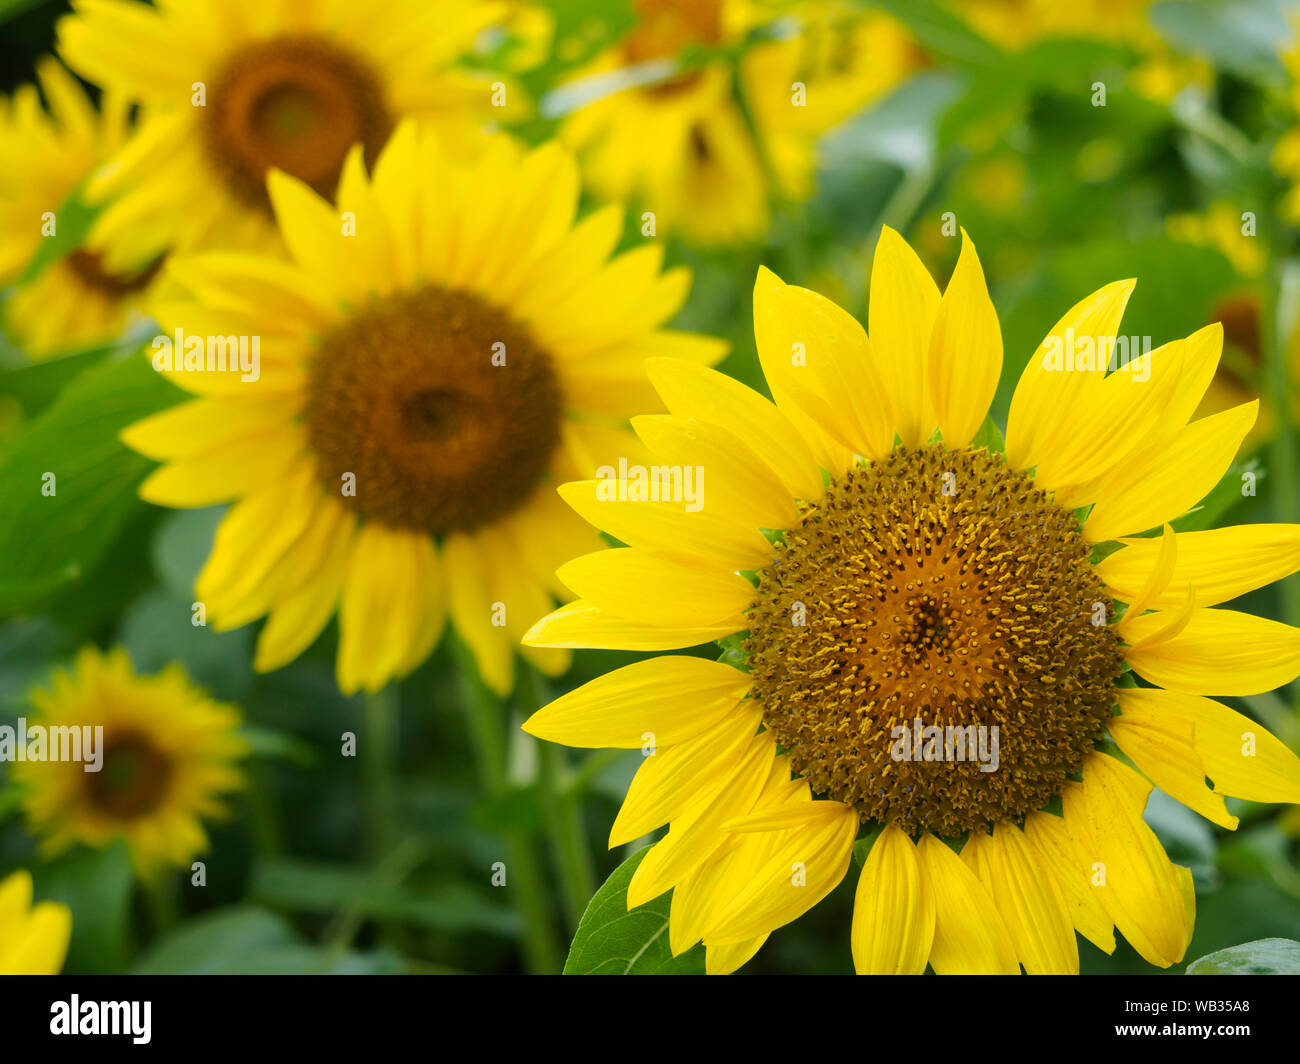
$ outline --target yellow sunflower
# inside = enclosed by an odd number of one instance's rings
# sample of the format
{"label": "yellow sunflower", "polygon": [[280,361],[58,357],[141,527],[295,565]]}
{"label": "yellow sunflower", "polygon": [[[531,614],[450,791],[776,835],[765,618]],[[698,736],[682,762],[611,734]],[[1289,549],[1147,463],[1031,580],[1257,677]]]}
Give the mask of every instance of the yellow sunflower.
{"label": "yellow sunflower", "polygon": [[[492,689],[508,691],[519,637],[554,601],[556,564],[600,542],[554,495],[554,485],[629,451],[625,418],[652,393],[641,369],[645,358],[659,353],[711,364],[726,352],[720,340],[662,329],[685,300],[691,278],[684,268],[661,273],[662,247],[651,243],[611,257],[621,229],[621,210],[610,206],[575,224],[579,180],[575,161],[554,143],[529,152],[500,135],[472,165],[449,161],[433,131],[406,122],[395,133],[368,179],[358,146],[345,163],[335,210],[305,184],[276,170],[268,189],[292,263],[240,252],[195,256],[170,271],[193,297],[154,309],[167,331],[260,336],[262,366],[256,382],[237,374],[173,368],[171,378],[200,398],[134,425],[123,434],[129,446],[168,463],[142,484],[142,497],[165,506],[204,506],[235,499],[196,587],[216,628],[225,630],[266,615],[254,663],[261,670],[279,668],[311,644],[338,608],[341,633],[336,673],[342,691],[375,690],[418,665],[438,642],[448,612]],[[528,650],[527,657],[552,674],[568,665],[565,652]]]}
{"label": "yellow sunflower", "polygon": [[[6,167],[0,174],[0,286],[20,281],[46,239],[57,239],[60,226],[74,224],[62,209],[92,171],[123,144],[129,132],[128,112],[122,101],[107,95],[98,113],[80,85],[56,60],[46,58],[37,63],[37,78],[49,110],[42,108],[36,85],[22,85],[12,97],[0,99],[0,149],[7,160],[22,160],[22,166]],[[65,349],[111,339],[120,334],[138,307],[157,270],[152,263],[136,260],[116,272],[106,269],[101,252],[92,241],[43,268],[36,276],[14,288],[4,306],[5,327],[31,356],[40,357]]]}
{"label": "yellow sunflower", "polygon": [[127,843],[136,872],[147,880],[169,866],[183,866],[209,846],[202,819],[224,815],[221,795],[243,785],[236,761],[246,753],[246,743],[235,733],[240,719],[235,707],[215,702],[190,682],[179,664],[149,676],[137,675],[125,651],[118,647],[105,654],[89,647],[79,652],[72,669],[55,671],[50,688],[35,690],[30,698],[38,713],[27,720],[28,727],[102,729],[94,743],[99,769],[87,770],[94,762],[82,745],[82,760],[28,760],[13,763],[14,777],[23,790],[23,807],[32,832],[42,837],[44,851],[52,856],[77,843],[99,848],[120,838]]}
{"label": "yellow sunflower", "polygon": [[1105,41],[1135,48],[1142,58],[1132,73],[1135,88],[1151,99],[1167,102],[1191,84],[1207,85],[1211,75],[1205,62],[1178,53],[1168,45],[1150,22],[1150,10],[1160,0],[1073,0],[1067,3],[1060,0],[979,0],[978,4],[960,0],[947,0],[948,5],[969,21],[980,32],[1003,47],[1017,49],[1044,38],[1084,38]]}
{"label": "yellow sunflower", "polygon": [[59,26],[59,52],[80,75],[142,107],[145,117],[138,135],[98,174],[87,190],[92,201],[107,204],[92,226],[92,240],[108,248],[110,269],[173,249],[268,246],[275,236],[264,179],[271,167],[295,175],[325,195],[332,195],[347,150],[360,141],[372,162],[402,116],[415,115],[437,122],[444,136],[468,151],[489,121],[512,113],[518,102],[509,87],[502,98],[495,78],[456,67],[481,32],[502,14],[503,6],[471,0],[384,0],[364,4],[335,0],[306,4],[290,0],[163,0],[156,6],[129,0],[80,0]]}
{"label": "yellow sunflower", "polygon": [[[632,67],[657,80],[612,91],[575,112],[564,124],[562,136],[580,152],[588,185],[603,199],[635,200],[654,214],[658,232],[680,231],[689,241],[708,246],[756,240],[766,230],[773,195],[802,201],[811,193],[815,137],[901,80],[918,64],[918,52],[903,28],[887,15],[855,12],[841,3],[760,5],[732,0],[637,0],[638,24],[619,44],[598,57],[578,75],[578,81],[620,78],[621,69]],[[758,144],[737,98],[731,66],[721,58],[677,76],[656,75],[655,64],[670,62],[686,49],[737,46],[750,30],[778,15],[786,17],[782,37],[749,47],[740,61],[739,78],[762,144]]]}
{"label": "yellow sunflower", "polygon": [[671,825],[640,864],[627,892],[632,907],[672,889],[669,936],[675,953],[703,940],[710,972],[734,971],[773,931],[806,911],[841,881],[863,824],[873,839],[858,882],[851,938],[856,969],[867,972],[1077,972],[1076,931],[1109,952],[1116,928],[1149,963],[1166,967],[1182,958],[1193,926],[1191,873],[1169,861],[1142,813],[1153,784],[1225,828],[1237,825],[1222,796],[1300,803],[1300,761],[1255,722],[1204,696],[1267,692],[1300,674],[1300,630],[1217,605],[1300,569],[1300,526],[1256,525],[1174,534],[1166,523],[1194,506],[1226,471],[1256,412],[1254,403],[1188,423],[1218,360],[1222,332],[1211,326],[1109,372],[1086,352],[1111,349],[1133,281],[1109,284],[1068,311],[1026,365],[1011,405],[1004,453],[977,442],[1002,366],[1001,332],[974,248],[968,240],[943,294],[901,236],[883,230],[870,278],[869,333],[832,302],[760,270],[753,298],[757,347],[775,403],[711,370],[664,358],[647,364],[670,414],[635,418],[632,425],[664,468],[707,472],[699,511],[596,480],[564,485],[559,492],[581,516],[629,545],[574,559],[558,575],[580,598],[540,621],[524,638],[533,646],[674,650],[735,636],[720,662],[672,654],[616,670],[552,702],[525,724],[532,735],[577,746],[650,747],[612,831],[612,846]]}
{"label": "yellow sunflower", "polygon": [[53,975],[60,971],[67,952],[72,926],[71,913],[67,906],[51,902],[42,902],[32,906],[33,884],[30,873],[19,871],[0,881],[0,975]]}

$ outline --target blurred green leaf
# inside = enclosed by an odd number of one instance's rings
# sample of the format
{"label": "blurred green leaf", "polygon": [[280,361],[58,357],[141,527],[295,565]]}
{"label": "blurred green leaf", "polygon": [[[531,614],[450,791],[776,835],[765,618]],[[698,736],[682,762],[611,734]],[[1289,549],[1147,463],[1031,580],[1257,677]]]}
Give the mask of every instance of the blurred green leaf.
{"label": "blurred green leaf", "polygon": [[333,954],[302,942],[284,917],[252,906],[237,906],[202,916],[179,928],[149,950],[134,967],[135,974],[390,974],[399,972],[405,967],[397,955],[384,952],[367,954],[353,953]]}
{"label": "blurred green leaf", "polygon": [[[86,371],[61,397],[14,440],[0,462],[0,495],[8,504],[0,513],[0,609],[28,604],[82,575],[104,554],[133,510],[143,506],[134,491],[153,463],[129,450],[118,439],[118,433],[131,423],[170,404],[181,392],[153,370],[147,359],[134,357]],[[43,494],[46,473],[54,474],[54,495]]]}
{"label": "blurred green leaf", "polygon": [[1000,50],[973,30],[966,22],[933,0],[878,0],[874,5],[892,14],[906,25],[921,43],[941,55],[963,63],[986,65],[997,63],[1002,56]]}
{"label": "blurred green leaf", "polygon": [[255,864],[250,895],[260,901],[302,911],[326,913],[347,909],[367,917],[400,921],[440,930],[477,930],[512,936],[519,928],[514,914],[503,906],[485,902],[477,892],[462,883],[447,883],[428,890],[396,884],[372,868],[284,858],[270,858]]}
{"label": "blurred green leaf", "polygon": [[72,937],[65,970],[92,973],[120,973],[128,967],[133,872],[125,844],[120,842],[102,849],[76,848],[46,865],[32,868],[37,897],[66,903],[72,911]]}
{"label": "blurred green leaf", "polygon": [[626,892],[635,870],[648,852],[648,847],[633,855],[616,869],[592,898],[580,922],[564,967],[564,974],[701,974],[704,970],[704,948],[697,946],[676,957],[672,956],[668,935],[670,895],[665,894],[632,911],[628,911]]}
{"label": "blurred green leaf", "polygon": [[1300,942],[1278,938],[1270,938],[1242,944],[1201,957],[1187,966],[1186,975],[1254,975],[1277,974],[1295,975],[1300,974]]}
{"label": "blurred green leaf", "polygon": [[1278,54],[1279,44],[1292,36],[1284,4],[1275,0],[1172,0],[1155,4],[1150,11],[1151,24],[1179,51],[1208,58],[1217,65],[1258,83],[1280,87],[1286,83],[1286,76]]}

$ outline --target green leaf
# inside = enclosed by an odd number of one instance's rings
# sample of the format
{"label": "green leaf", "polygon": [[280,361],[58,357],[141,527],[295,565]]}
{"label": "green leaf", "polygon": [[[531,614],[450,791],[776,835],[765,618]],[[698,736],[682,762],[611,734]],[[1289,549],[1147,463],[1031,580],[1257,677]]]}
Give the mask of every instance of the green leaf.
{"label": "green leaf", "polygon": [[36,896],[44,900],[58,901],[68,905],[72,913],[72,937],[64,970],[96,974],[121,972],[127,967],[129,951],[130,913],[133,875],[125,844],[119,842],[103,849],[76,848],[45,866],[33,868]]}
{"label": "green leaf", "polygon": [[998,48],[978,34],[959,17],[933,0],[878,0],[876,6],[892,14],[907,26],[922,44],[934,51],[959,62],[986,65],[997,63],[1002,54]]}
{"label": "green leaf", "polygon": [[636,853],[617,868],[592,898],[580,922],[563,969],[564,974],[702,974],[704,970],[704,948],[697,946],[674,958],[669,945],[668,929],[670,897],[667,893],[630,912],[627,907],[627,888],[637,867],[648,852],[648,847]]}
{"label": "green leaf", "polygon": [[1269,0],[1219,0],[1215,2],[1175,0],[1154,5],[1150,12],[1151,23],[1178,51],[1207,57],[1216,64],[1250,80],[1277,87],[1286,84],[1286,75],[1279,57],[1279,43],[1292,37],[1285,10]]}
{"label": "green leaf", "polygon": [[236,906],[194,919],[159,942],[136,964],[136,974],[375,974],[400,972],[404,966],[397,956],[386,952],[367,954],[348,952],[331,953],[302,942],[284,917],[253,906]]}
{"label": "green leaf", "polygon": [[1189,964],[1186,970],[1187,975],[1257,975],[1278,974],[1295,975],[1300,974],[1300,942],[1279,938],[1268,938],[1238,945],[1209,954]]}
{"label": "green leaf", "polygon": [[513,936],[519,929],[514,914],[502,905],[489,903],[476,891],[461,883],[446,883],[426,889],[401,885],[370,868],[285,858],[269,858],[256,863],[250,893],[256,900],[296,910],[328,914],[345,909],[362,916],[409,923],[436,930],[473,930]]}
{"label": "green leaf", "polygon": [[[87,371],[46,411],[13,440],[0,463],[0,496],[7,502],[0,514],[0,609],[29,604],[84,574],[107,550],[132,512],[142,507],[135,490],[153,463],[127,449],[118,439],[118,433],[132,423],[171,404],[181,393],[142,358],[133,357]],[[51,473],[54,494],[43,493]]]}
{"label": "green leaf", "polygon": [[82,244],[100,208],[87,205],[83,200],[79,187],[55,210],[55,233],[44,239],[19,280],[18,285],[26,284],[38,276],[49,266],[63,258]]}

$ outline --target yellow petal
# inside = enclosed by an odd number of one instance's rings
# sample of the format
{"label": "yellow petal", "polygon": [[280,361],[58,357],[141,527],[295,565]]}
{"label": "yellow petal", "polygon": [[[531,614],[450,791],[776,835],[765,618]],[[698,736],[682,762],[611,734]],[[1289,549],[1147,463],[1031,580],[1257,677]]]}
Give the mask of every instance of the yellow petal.
{"label": "yellow petal", "polygon": [[1284,802],[1300,804],[1300,758],[1257,722],[1211,699],[1170,691],[1132,687],[1119,693],[1122,716],[1155,724],[1168,721],[1187,725],[1193,729],[1193,744],[1207,775],[1213,782],[1216,793],[1258,802]]}
{"label": "yellow petal", "polygon": [[646,371],[665,405],[674,413],[719,425],[747,444],[776,474],[795,497],[814,500],[822,495],[823,481],[813,452],[794,426],[776,406],[753,390],[717,371],[681,359],[655,358],[646,361]]}
{"label": "yellow petal", "polygon": [[604,613],[650,624],[671,627],[690,627],[734,623],[739,630],[747,625],[742,613],[755,602],[755,588],[736,573],[704,571],[632,547],[593,552],[568,562],[557,571],[557,577],[579,597],[590,601]]}
{"label": "yellow petal", "polygon": [[945,445],[952,449],[963,447],[972,439],[986,417],[1000,377],[1003,354],[1002,336],[997,314],[987,290],[984,274],[973,243],[963,228],[960,256],[939,306],[930,343],[928,377],[929,395]]}
{"label": "yellow petal", "polygon": [[1084,534],[1091,542],[1102,542],[1139,532],[1185,513],[1215,486],[1231,464],[1244,437],[1257,420],[1258,400],[1197,420],[1176,434],[1166,446],[1135,457],[1117,467],[1100,486],[1098,498],[1084,526]]}
{"label": "yellow petal", "polygon": [[697,735],[733,713],[752,683],[748,675],[720,662],[685,656],[664,656],[634,663],[603,675],[558,698],[532,715],[523,725],[524,730],[540,738],[575,747],[637,749],[649,743],[660,750]]}
{"label": "yellow petal", "polygon": [[875,840],[864,864],[855,895],[851,940],[855,969],[858,974],[923,974],[929,957],[935,933],[935,897],[922,881],[921,869],[912,840],[892,823]]}
{"label": "yellow petal", "polygon": [[662,749],[652,748],[654,752],[645,757],[632,782],[611,830],[609,848],[635,841],[673,819],[701,809],[714,797],[727,777],[726,771],[738,762],[761,722],[761,709],[752,703],[742,703],[735,712],[728,714],[709,730]]}
{"label": "yellow petal", "polygon": [[809,290],[785,284],[775,274],[761,267],[754,290],[754,316],[756,344],[766,377],[780,405],[788,400],[853,451],[875,458],[883,457],[891,447],[894,434],[887,399],[865,330],[855,319],[829,300]]}
{"label": "yellow petal", "polygon": [[1025,834],[1053,874],[1076,930],[1100,949],[1109,954],[1115,950],[1114,925],[1090,887],[1066,824],[1062,817],[1037,810],[1025,819]]}
{"label": "yellow petal", "polygon": [[1135,282],[1126,280],[1108,284],[1074,306],[1058,321],[1026,365],[1017,384],[1009,410],[1006,437],[1006,458],[1012,469],[1025,469],[1038,464],[1045,456],[1071,445],[1073,439],[1068,430],[1074,425],[1073,413],[1101,387],[1107,365],[1066,368],[1070,342],[1085,340],[1095,346],[1109,343],[1114,337]]}
{"label": "yellow petal", "polygon": [[[1300,524],[1257,524],[1233,526],[1203,531],[1175,533],[1176,558],[1172,572],[1163,590],[1153,596],[1146,604],[1149,609],[1166,609],[1179,605],[1189,584],[1195,588],[1197,600],[1202,606],[1214,606],[1281,579],[1300,569]],[[1134,603],[1160,558],[1162,539],[1124,539],[1125,546],[1106,557],[1095,568],[1096,573],[1119,600]]]}
{"label": "yellow petal", "polygon": [[772,529],[783,529],[799,523],[800,514],[792,496],[773,471],[742,441],[728,430],[711,423],[675,415],[644,415],[633,418],[631,423],[638,436],[658,459],[684,467],[695,467],[703,511],[737,522]]}
{"label": "yellow petal", "polygon": [[1164,792],[1218,825],[1234,831],[1238,824],[1238,818],[1229,814],[1222,798],[1209,789],[1205,782],[1206,772],[1195,746],[1195,727],[1191,723],[1173,718],[1160,718],[1138,712],[1113,718],[1106,724],[1112,738],[1143,774]]}
{"label": "yellow petal", "polygon": [[927,381],[932,335],[941,300],[940,292],[921,260],[894,229],[884,225],[874,253],[869,292],[869,332],[879,371],[888,396],[895,429],[905,446],[918,446],[928,440],[937,423],[930,399]]}
{"label": "yellow petal", "polygon": [[557,489],[562,498],[587,522],[630,545],[681,559],[691,564],[742,570],[757,569],[768,563],[773,553],[771,545],[755,527],[742,525],[702,511],[687,511],[683,501],[640,501],[637,486],[629,481],[604,479],[573,482],[562,485]]}
{"label": "yellow petal", "polygon": [[722,975],[734,973],[756,954],[769,936],[765,933],[747,941],[724,945],[706,946],[706,975]]}
{"label": "yellow petal", "polygon": [[1064,818],[1097,896],[1121,933],[1146,961],[1164,968],[1182,959],[1192,933],[1178,873],[1142,816],[1151,788],[1136,772],[1109,756],[1094,753],[1084,761],[1082,784],[1068,784],[1063,793]]}
{"label": "yellow petal", "polygon": [[[1273,690],[1300,676],[1300,629],[1272,620],[1222,608],[1196,609],[1180,633],[1150,646],[1133,645],[1125,648],[1125,658],[1137,673],[1155,685],[1189,694],[1251,695]],[[1127,630],[1135,644],[1161,627],[1168,620],[1163,613],[1149,613],[1132,621]]]}
{"label": "yellow petal", "polygon": [[525,633],[522,642],[529,646],[550,648],[632,650],[650,651],[684,649],[718,641],[742,629],[736,623],[711,626],[686,626],[668,627],[642,623],[604,612],[590,602],[580,600],[561,607],[540,620]]}
{"label": "yellow petal", "polygon": [[934,937],[929,959],[936,974],[1019,974],[1019,964],[1008,933],[988,891],[975,875],[946,844],[927,832],[916,848],[924,888],[934,897],[936,915]]}
{"label": "yellow petal", "polygon": [[1078,974],[1078,949],[1069,912],[1047,860],[1014,824],[1004,822],[997,826],[993,835],[973,834],[966,842],[960,857],[988,889],[1004,921],[1018,958],[1028,974]]}

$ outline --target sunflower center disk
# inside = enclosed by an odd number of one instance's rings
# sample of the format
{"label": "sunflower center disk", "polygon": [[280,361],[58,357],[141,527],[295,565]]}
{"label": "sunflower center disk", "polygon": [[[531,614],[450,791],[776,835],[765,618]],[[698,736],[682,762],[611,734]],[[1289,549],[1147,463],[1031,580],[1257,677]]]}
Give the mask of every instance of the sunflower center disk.
{"label": "sunflower center disk", "polygon": [[506,515],[526,500],[548,467],[560,437],[563,406],[560,388],[549,357],[519,324],[473,295],[430,287],[374,303],[323,337],[311,365],[305,415],[308,437],[323,485],[366,518],[394,527],[435,534],[468,531]]}
{"label": "sunflower center disk", "polygon": [[169,757],[156,749],[147,736],[136,731],[126,731],[105,737],[102,766],[98,772],[86,774],[87,796],[90,804],[101,813],[120,820],[133,820],[148,814],[161,804],[173,775],[173,766]]}
{"label": "sunflower center disk", "polygon": [[985,450],[950,451],[934,444],[920,449],[898,449],[882,462],[857,468],[838,478],[778,547],[777,559],[762,571],[746,649],[765,721],[815,792],[855,805],[863,819],[951,837],[1025,815],[1046,805],[1080,766],[1109,717],[1122,662],[1116,637],[1105,622],[1107,598],[1089,563],[1090,550],[1073,515],[1053,505],[1026,474],[1015,472]]}
{"label": "sunflower center disk", "polygon": [[348,149],[357,141],[364,145],[367,161],[372,164],[393,125],[376,75],[347,51],[326,40],[309,37],[280,37],[249,45],[233,55],[212,83],[206,111],[205,135],[208,154],[227,177],[234,192],[246,202],[269,208],[265,187],[266,172],[274,166],[304,181],[325,197],[332,197]]}

